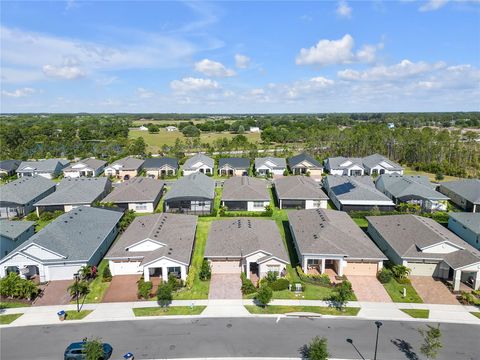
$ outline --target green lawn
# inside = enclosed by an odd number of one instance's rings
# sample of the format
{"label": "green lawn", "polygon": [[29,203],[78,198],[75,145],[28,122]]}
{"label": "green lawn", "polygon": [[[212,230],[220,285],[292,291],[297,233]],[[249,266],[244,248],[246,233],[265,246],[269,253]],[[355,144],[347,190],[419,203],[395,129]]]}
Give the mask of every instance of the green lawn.
{"label": "green lawn", "polygon": [[402,311],[407,314],[413,318],[425,318],[425,319],[429,318],[429,310],[427,309],[399,309]]}
{"label": "green lawn", "polygon": [[[411,284],[399,284],[393,277],[387,284],[383,284],[387,292],[391,298],[394,302],[413,303],[423,303],[423,301],[417,293],[414,288]],[[403,297],[403,288],[406,288],[406,298]]]}
{"label": "green lawn", "polygon": [[17,313],[19,314],[14,314],[0,315],[0,325],[4,325],[12,323],[14,321],[24,314],[22,313]]}
{"label": "green lawn", "polygon": [[[409,167],[405,167],[404,172],[405,175],[414,175],[427,176],[431,182],[439,182],[438,180],[435,179],[435,174],[422,171],[417,171]],[[444,179],[440,181],[441,182],[451,181],[460,179],[460,178],[452,176],[444,175]]]}
{"label": "green lawn", "polygon": [[480,319],[480,312],[472,312],[470,313]]}
{"label": "green lawn", "polygon": [[69,310],[64,312],[67,314],[65,320],[80,320],[84,318],[92,312],[94,310],[81,310],[78,312],[75,310]]}
{"label": "green lawn", "polygon": [[342,310],[332,307],[308,306],[285,306],[269,305],[265,307],[262,307],[254,305],[246,305],[245,307],[250,313],[255,314],[282,314],[296,312],[317,313],[315,314],[330,315],[355,316],[359,313],[360,308],[354,307],[347,307]]}
{"label": "green lawn", "polygon": [[191,307],[187,306],[171,306],[166,308],[158,307],[136,308],[132,309],[136,317],[147,316],[156,316],[177,315],[198,315],[202,313],[206,306],[195,306]]}
{"label": "green lawn", "polygon": [[5,302],[0,302],[0,309],[14,308],[25,307],[29,307],[32,305],[29,303],[19,302],[11,301],[13,302],[7,301]]}
{"label": "green lawn", "polygon": [[90,292],[87,295],[85,299],[85,303],[100,303],[102,300],[104,295],[110,284],[109,282],[102,282],[102,275],[103,271],[108,264],[108,260],[102,260],[97,269],[97,276],[89,285]]}
{"label": "green lawn", "polygon": [[368,221],[364,218],[352,218],[357,225],[362,228],[367,228],[368,226]]}

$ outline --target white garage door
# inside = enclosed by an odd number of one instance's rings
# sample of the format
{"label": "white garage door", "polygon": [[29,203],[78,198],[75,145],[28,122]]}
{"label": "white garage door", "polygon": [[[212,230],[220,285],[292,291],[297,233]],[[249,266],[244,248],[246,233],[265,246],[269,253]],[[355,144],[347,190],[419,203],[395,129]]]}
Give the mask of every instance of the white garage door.
{"label": "white garage door", "polygon": [[231,260],[233,261],[212,261],[211,264],[212,273],[217,274],[240,274],[241,272],[241,268],[240,261],[236,260]]}
{"label": "white garage door", "polygon": [[111,261],[109,262],[110,270],[113,276],[118,275],[127,275],[140,273],[138,268],[140,264],[140,262],[115,262]]}
{"label": "white garage door", "polygon": [[77,265],[67,266],[68,265],[64,266],[49,266],[46,270],[46,275],[47,281],[62,280],[73,280],[74,276],[74,274],[78,272],[81,266]]}
{"label": "white garage door", "polygon": [[348,262],[346,267],[344,267],[344,274],[347,275],[372,276],[377,275],[378,263],[358,263]]}
{"label": "white garage door", "polygon": [[438,265],[439,264],[418,263],[409,263],[408,262],[407,267],[411,269],[411,271],[410,275],[419,276],[433,276]]}

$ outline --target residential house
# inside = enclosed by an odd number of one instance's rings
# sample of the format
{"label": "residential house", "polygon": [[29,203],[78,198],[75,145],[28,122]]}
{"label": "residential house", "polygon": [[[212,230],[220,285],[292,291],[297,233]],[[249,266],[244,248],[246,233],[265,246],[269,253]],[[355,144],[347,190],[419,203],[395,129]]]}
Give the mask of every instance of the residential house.
{"label": "residential house", "polygon": [[147,127],[143,125],[142,124],[139,128],[140,131],[148,131],[148,127]]}
{"label": "residential house", "polygon": [[164,182],[159,180],[146,178],[133,178],[115,186],[112,192],[107,195],[102,201],[102,203],[112,203],[121,208],[127,210],[133,210],[138,213],[150,213],[154,212],[161,198],[164,188]]}
{"label": "residential house", "polygon": [[22,177],[33,176],[37,175],[43,177],[47,179],[51,179],[55,178],[61,174],[63,169],[70,163],[66,160],[60,159],[45,159],[47,160],[33,161],[22,161],[18,167],[16,171],[19,178]]}
{"label": "residential house", "polygon": [[467,243],[433,219],[412,215],[393,215],[391,216],[375,216],[367,217],[368,225],[368,233],[377,245],[394,264],[403,265],[411,269],[410,275],[417,276],[431,276],[451,281],[456,292],[460,289],[460,282],[471,283],[476,290],[480,287],[480,252]]}
{"label": "residential house", "polygon": [[151,281],[153,277],[159,277],[166,281],[171,273],[185,281],[191,261],[195,239],[197,216],[157,213],[136,218],[114,244],[105,257],[109,262],[109,267],[113,276],[143,274],[145,281]]}
{"label": "residential house", "polygon": [[3,258],[5,256],[19,245],[23,243],[35,233],[35,222],[31,221],[20,221],[0,220],[0,258]]}
{"label": "residential house", "polygon": [[28,278],[38,277],[40,282],[56,280],[72,280],[81,267],[88,265],[97,266],[107,252],[118,233],[118,223],[123,215],[122,212],[82,206],[60,216],[13,250],[0,261],[0,278],[11,272],[19,273],[21,277]]}
{"label": "residential house", "polygon": [[269,272],[273,272],[281,276],[285,274],[289,259],[282,240],[277,224],[272,220],[252,218],[234,218],[226,220],[218,220],[212,222],[206,245],[204,257],[209,260],[213,274],[239,274],[243,272],[254,281],[266,276]]}
{"label": "residential house", "polygon": [[208,175],[213,175],[214,171],[214,159],[211,158],[203,154],[197,154],[192,157],[186,160],[183,166],[183,175],[188,175],[199,172]]}
{"label": "residential house", "polygon": [[332,157],[328,158],[324,161],[325,169],[330,175],[349,176],[361,176],[365,175],[365,170],[363,166],[362,158],[346,157]]}
{"label": "residential house", "polygon": [[362,159],[364,169],[366,175],[373,175],[373,176],[385,174],[396,174],[403,175],[404,168],[397,163],[390,160],[386,157],[378,154],[373,154]]}
{"label": "residential house", "polygon": [[92,158],[87,158],[73,164],[71,164],[67,167],[63,169],[64,178],[94,177],[96,177],[103,173],[106,165],[105,161]]}
{"label": "residential house", "polygon": [[277,176],[282,176],[286,168],[286,160],[282,158],[274,157],[264,157],[260,158],[255,158],[255,173],[260,176],[270,176],[268,175]]}
{"label": "residential house", "polygon": [[247,176],[249,171],[250,165],[250,160],[247,158],[219,158],[218,174],[221,176]]}
{"label": "residential house", "polygon": [[178,131],[178,128],[174,126],[168,126],[165,128],[167,132],[171,132]]}
{"label": "residential house", "polygon": [[427,176],[409,175],[383,174],[376,180],[375,185],[377,189],[389,197],[395,204],[406,203],[419,205],[424,212],[447,211],[448,199],[450,198],[434,190],[436,186],[432,184]]}
{"label": "residential house", "polygon": [[456,234],[465,241],[478,250],[480,250],[480,213],[454,212],[449,212],[448,228]]}
{"label": "residential house", "polygon": [[467,212],[480,212],[480,179],[463,179],[459,180],[441,183],[438,189],[438,191],[445,195],[449,197],[452,202],[459,207]]}
{"label": "residential house", "polygon": [[36,207],[37,215],[43,212],[50,211],[61,211],[68,212],[80,206],[90,206],[94,203],[102,199],[111,191],[112,185],[110,179],[104,177],[98,178],[86,178],[64,178],[57,184],[55,192],[38,201],[33,205]]}
{"label": "residential house", "polygon": [[250,127],[249,130],[250,133],[260,133],[260,128],[258,127]]}
{"label": "residential house", "polygon": [[211,213],[214,207],[215,189],[215,181],[202,173],[199,172],[188,175],[177,180],[166,194],[164,198],[164,212],[173,212],[203,215]]}
{"label": "residential house", "polygon": [[229,210],[256,211],[265,211],[265,207],[270,204],[270,195],[267,187],[267,183],[265,180],[244,176],[239,177],[234,177],[229,179],[224,182],[223,191],[221,200],[222,206],[225,206]]}
{"label": "residential house", "polygon": [[347,213],[333,210],[316,209],[288,211],[289,224],[295,246],[303,271],[307,274],[323,274],[327,272],[341,276],[348,275],[375,276],[382,267],[385,256],[366,235]]}
{"label": "residential house", "polygon": [[301,153],[301,154],[291,157],[287,159],[288,166],[291,172],[295,175],[303,175],[308,174],[313,177],[318,177],[322,175],[323,169],[322,165],[319,162],[309,155],[305,153]]}
{"label": "residential house", "polygon": [[327,175],[324,179],[323,186],[336,208],[343,211],[369,211],[375,209],[382,211],[391,211],[395,209],[395,204],[384,194],[375,188],[375,185],[370,176],[349,176]]}
{"label": "residential house", "polygon": [[147,178],[158,179],[163,178],[167,176],[176,176],[179,168],[178,164],[178,160],[174,158],[162,157],[160,158],[149,158],[145,160],[144,167],[146,174]]}
{"label": "residential house", "polygon": [[284,209],[294,208],[297,209],[306,209],[327,208],[328,196],[324,193],[319,184],[309,177],[303,176],[288,176],[274,180],[274,188],[278,202],[279,208]]}
{"label": "residential house", "polygon": [[4,161],[0,161],[0,178],[8,177],[14,175],[17,169],[21,162],[20,160],[2,160]]}
{"label": "residential house", "polygon": [[16,217],[23,217],[34,210],[34,204],[55,191],[56,187],[56,183],[41,176],[26,176],[8,183],[0,187],[0,218],[4,219],[8,219]]}
{"label": "residential house", "polygon": [[144,161],[143,159],[139,159],[129,156],[116,161],[110,165],[106,166],[104,172],[106,176],[114,177],[115,178],[124,180],[128,180],[137,176],[138,176],[143,167]]}

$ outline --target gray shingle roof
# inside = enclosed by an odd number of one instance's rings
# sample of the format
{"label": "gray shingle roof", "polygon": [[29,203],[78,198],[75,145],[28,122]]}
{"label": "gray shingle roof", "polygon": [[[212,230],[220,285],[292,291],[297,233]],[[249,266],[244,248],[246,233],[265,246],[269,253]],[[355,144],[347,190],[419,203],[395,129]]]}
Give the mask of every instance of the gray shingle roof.
{"label": "gray shingle roof", "polygon": [[0,161],[0,170],[3,170],[9,172],[14,171],[17,169],[21,162],[20,160],[2,160],[4,161]]}
{"label": "gray shingle roof", "polygon": [[274,183],[276,192],[279,199],[283,199],[322,200],[328,200],[328,196],[322,191],[320,184],[316,182],[309,177],[301,176],[287,176],[275,180]]}
{"label": "gray shingle roof", "polygon": [[388,202],[393,206],[393,202],[384,194],[375,188],[373,181],[370,176],[349,176],[327,175],[325,185],[327,182],[329,188],[340,202],[352,200],[377,201]]}
{"label": "gray shingle roof", "polygon": [[268,162],[272,162],[273,166],[269,165],[266,166],[269,167],[273,169],[285,169],[286,167],[286,161],[284,158],[272,157],[262,157],[260,158],[256,158],[255,161],[255,167],[256,169],[264,165]]}
{"label": "gray shingle roof", "polygon": [[239,258],[261,250],[288,263],[289,259],[282,240],[277,224],[273,220],[269,220],[253,218],[234,218],[236,219],[221,220],[213,221],[211,227],[208,237],[205,252],[205,257],[209,258],[220,257],[234,257]]}
{"label": "gray shingle roof", "polygon": [[16,221],[4,220],[0,220],[0,236],[5,237],[12,239],[16,239],[17,238],[31,227],[35,225],[35,222],[31,221]]}
{"label": "gray shingle roof", "polygon": [[480,252],[453,233],[432,219],[413,215],[392,215],[390,216],[374,216],[366,217],[369,223],[381,236],[395,251],[401,257],[407,259],[428,259],[443,260],[448,258],[450,266],[464,266],[470,264],[457,265],[469,258],[459,250],[451,253],[447,255],[438,253],[427,253],[420,250],[445,242],[449,242],[460,248],[469,251],[480,263]]}
{"label": "gray shingle roof", "polygon": [[461,180],[454,181],[441,183],[440,188],[440,192],[443,187],[459,195],[474,204],[480,204],[480,179],[465,179]]}
{"label": "gray shingle roof", "polygon": [[58,169],[62,169],[69,164],[68,160],[60,159],[44,159],[46,160],[34,161],[22,161],[18,168],[17,167],[17,172],[22,172],[26,171],[29,172],[32,170],[25,170],[27,167],[35,169],[36,172],[54,173]]}
{"label": "gray shingle roof", "polygon": [[[100,245],[110,233],[119,221],[123,214],[121,212],[82,206],[60,216],[28,240],[14,250],[9,254],[13,254],[33,243],[47,249],[64,257],[66,261],[88,261],[95,253]],[[43,260],[44,263],[55,262],[60,260]]]}
{"label": "gray shingle roof", "polygon": [[388,169],[392,171],[400,171],[404,169],[397,163],[392,161],[386,157],[382,155],[378,154],[372,154],[362,159],[363,165],[368,168],[372,168],[384,162],[390,166]]}
{"label": "gray shingle roof", "polygon": [[[350,167],[353,165],[357,165],[363,168],[363,165],[362,158],[348,157],[332,157],[327,159],[328,164],[330,169],[332,170],[339,169],[345,169]],[[347,162],[351,162],[347,165],[343,165]]]}
{"label": "gray shingle roof", "polygon": [[96,170],[106,165],[106,161],[100,160],[99,159],[87,158],[71,164],[67,167],[63,169],[64,173],[66,171],[78,171],[83,169],[77,169],[73,167],[80,164],[82,164],[86,165],[86,167]]}
{"label": "gray shingle roof", "polygon": [[203,154],[196,154],[196,155],[186,160],[183,167],[184,170],[195,170],[197,169],[192,167],[197,163],[200,162],[213,169],[214,167],[214,159],[211,158]]}
{"label": "gray shingle roof", "polygon": [[55,187],[56,183],[40,176],[26,176],[13,181],[1,187],[0,188],[0,202],[20,204],[21,205],[27,204],[40,195]]}
{"label": "gray shingle roof", "polygon": [[299,250],[302,255],[308,254],[325,255],[339,255],[354,259],[376,259],[381,260],[386,258],[376,246],[355,223],[347,213],[333,210],[317,209],[290,211],[288,214],[289,222],[293,232]]}
{"label": "gray shingle roof", "polygon": [[198,198],[213,199],[215,196],[215,181],[209,177],[201,173],[194,173],[187,176],[181,178],[174,182],[170,190],[165,194],[165,200],[170,200],[178,198]]}
{"label": "gray shingle roof", "polygon": [[114,190],[101,201],[108,204],[110,202],[115,203],[142,202],[151,202],[155,200],[164,187],[164,182],[159,180],[147,178],[134,178],[123,182],[114,188]]}
{"label": "gray shingle roof", "polygon": [[469,229],[476,234],[480,234],[480,213],[462,212],[450,212],[449,214],[450,218],[452,218],[456,220],[456,221],[464,226]]}
{"label": "gray shingle roof", "polygon": [[84,177],[80,178],[64,178],[58,184],[55,192],[42,199],[33,205],[38,206],[67,205],[73,204],[82,204],[84,205],[91,204],[98,199],[101,194],[110,190],[111,186],[111,181],[105,177],[101,177],[87,178]]}
{"label": "gray shingle roof", "polygon": [[139,159],[132,157],[128,156],[128,157],[123,158],[116,161],[109,166],[120,165],[122,168],[122,170],[136,170],[140,168],[144,164],[144,160],[143,159]]}
{"label": "gray shingle roof", "polygon": [[234,177],[228,179],[224,182],[222,198],[220,199],[223,201],[270,201],[270,196],[267,187],[267,183],[265,180],[244,176]]}
{"label": "gray shingle roof", "polygon": [[301,162],[306,161],[313,165],[314,168],[322,168],[322,165],[316,160],[311,156],[305,153],[301,153],[301,154],[291,157],[287,159],[288,165],[290,169],[297,167]]}
{"label": "gray shingle roof", "polygon": [[162,158],[149,158],[145,160],[144,165],[144,169],[157,169],[167,165],[175,169],[178,169],[178,160],[174,158],[164,157],[160,157]]}
{"label": "gray shingle roof", "polygon": [[[134,258],[141,259],[143,264],[151,262],[164,256],[169,258],[186,264],[190,264],[196,229],[197,217],[189,215],[159,213],[136,218],[132,223],[114,244],[106,256],[107,259],[124,258]],[[165,245],[153,251],[130,252],[127,248],[146,239],[150,239]]]}
{"label": "gray shingle roof", "polygon": [[377,180],[376,184],[377,189],[381,183],[386,190],[395,197],[400,199],[404,197],[408,197],[412,196],[424,199],[433,200],[448,200],[448,197],[436,191],[435,190],[435,185],[431,184],[427,176],[408,175],[388,174],[382,174]]}
{"label": "gray shingle roof", "polygon": [[250,160],[247,158],[220,158],[219,161],[219,168],[223,168],[225,165],[229,165],[231,167],[235,169],[248,169],[250,166]]}

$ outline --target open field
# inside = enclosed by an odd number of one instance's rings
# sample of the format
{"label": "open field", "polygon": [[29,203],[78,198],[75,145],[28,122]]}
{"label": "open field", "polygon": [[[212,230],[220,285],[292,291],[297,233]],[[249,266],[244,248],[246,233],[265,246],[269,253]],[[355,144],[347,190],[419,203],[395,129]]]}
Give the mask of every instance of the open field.
{"label": "open field", "polygon": [[452,176],[444,175],[444,179],[440,181],[436,180],[435,178],[435,174],[422,171],[417,171],[409,167],[405,167],[404,174],[407,175],[414,175],[427,176],[431,182],[443,182],[456,180],[460,179],[460,178]]}

